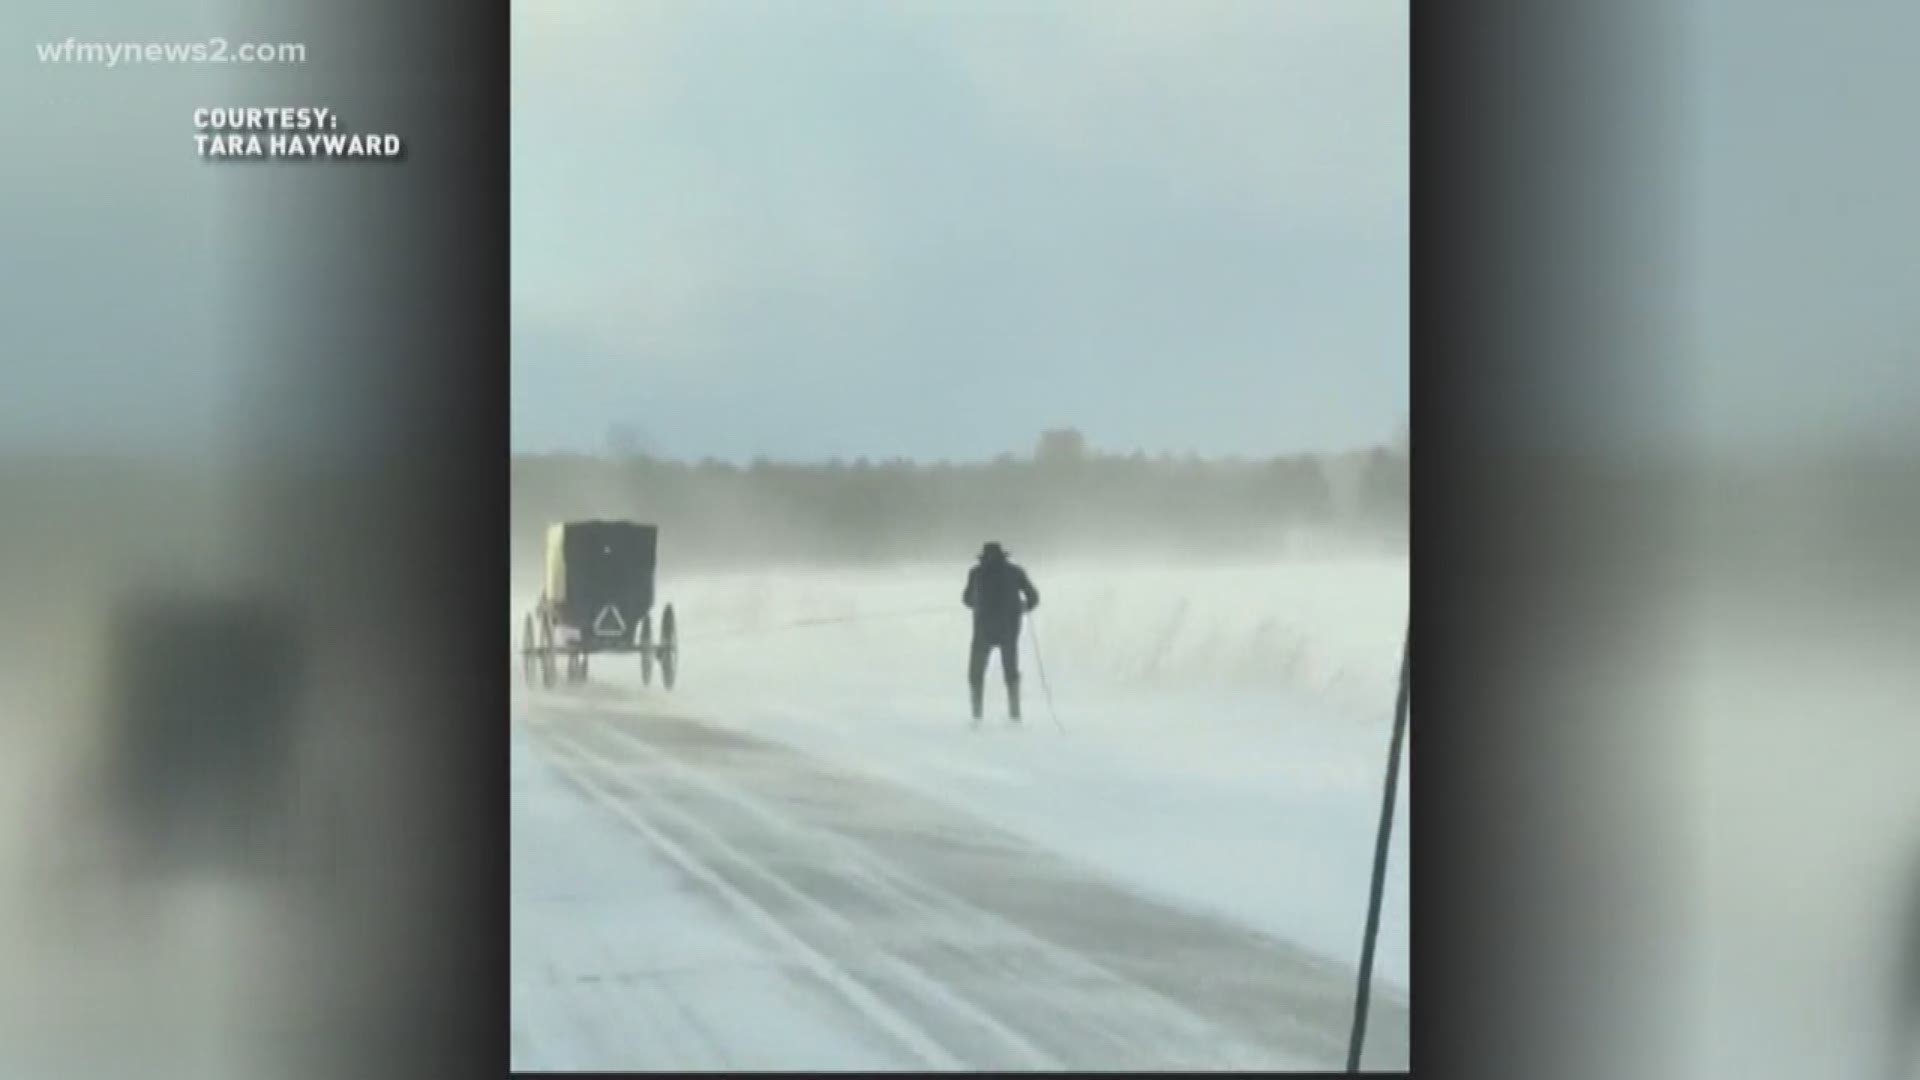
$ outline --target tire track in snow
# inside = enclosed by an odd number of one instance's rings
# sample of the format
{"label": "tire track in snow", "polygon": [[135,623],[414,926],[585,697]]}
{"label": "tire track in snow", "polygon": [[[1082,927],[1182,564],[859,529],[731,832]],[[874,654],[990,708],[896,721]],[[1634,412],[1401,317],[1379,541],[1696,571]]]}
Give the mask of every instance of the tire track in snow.
{"label": "tire track in snow", "polygon": [[[555,762],[561,776],[594,802],[606,808],[644,838],[680,870],[705,886],[735,913],[783,945],[824,984],[836,992],[859,1015],[887,1034],[929,1068],[960,1070],[963,1064],[852,976],[805,941],[708,863],[699,859],[587,773],[589,768],[576,752],[562,748]],[[564,745],[549,741],[550,750]]]}
{"label": "tire track in snow", "polygon": [[[646,794],[631,776],[619,773],[620,762],[612,761],[570,734],[553,737],[549,745],[564,749],[573,778],[604,792],[608,786],[624,789],[631,800],[647,804],[645,819],[657,832],[676,831],[673,842],[686,857],[697,861],[749,904],[780,924],[782,932],[814,953],[864,991],[864,1012],[884,1007],[892,1031],[913,1030],[927,1035],[957,1063],[949,1067],[1058,1070],[1063,1064],[992,1014],[980,1009],[909,959],[878,945],[845,911],[795,882],[793,867],[782,869],[764,855],[756,857],[674,801]],[[775,912],[792,912],[795,907],[805,909],[806,918],[781,920]],[[824,875],[814,881],[816,887],[832,877]],[[638,818],[631,805],[621,808]]]}
{"label": "tire track in snow", "polygon": [[930,939],[937,928],[949,928],[935,945],[954,951],[972,949],[980,961],[998,961],[989,979],[963,984],[991,990],[1018,986],[1024,1007],[1005,1010],[1006,1023],[1026,1027],[1029,1038],[1066,1044],[1054,1052],[1071,1056],[1097,1045],[1121,1062],[1155,1061],[1170,1067],[1275,1067],[1274,1056],[1243,1044],[1234,1034],[1194,1014],[1173,999],[1112,972],[1086,956],[1061,947],[947,891],[934,888],[858,841],[781,815],[739,785],[718,778],[650,743],[635,727],[603,714],[596,731],[606,731],[685,781],[735,805],[785,842],[819,852],[818,857],[869,888],[886,904],[921,918],[919,938]]}
{"label": "tire track in snow", "polygon": [[[601,783],[622,787],[633,800],[670,798],[697,822],[725,832],[734,852],[828,913],[840,964],[877,950],[904,957],[967,997],[966,1005],[998,1015],[1000,1024],[1077,1067],[1249,1067],[1246,1047],[1269,1069],[1339,1063],[1350,1013],[1350,973],[1236,926],[1133,896],[1015,838],[891,785],[829,767],[779,745],[701,724],[549,699],[538,711],[562,720],[537,724],[541,734],[600,770]],[[1369,1066],[1405,1067],[1404,1038],[1370,1045]],[[1375,1027],[1405,1030],[1405,1003],[1389,996],[1376,1002]],[[977,1057],[978,1043],[941,1031],[949,1053]],[[793,929],[820,933],[818,910],[810,921],[787,915]],[[921,1014],[915,1023],[929,1032],[941,1025]],[[1236,1034],[1209,1042],[1200,1036],[1209,1031]]]}

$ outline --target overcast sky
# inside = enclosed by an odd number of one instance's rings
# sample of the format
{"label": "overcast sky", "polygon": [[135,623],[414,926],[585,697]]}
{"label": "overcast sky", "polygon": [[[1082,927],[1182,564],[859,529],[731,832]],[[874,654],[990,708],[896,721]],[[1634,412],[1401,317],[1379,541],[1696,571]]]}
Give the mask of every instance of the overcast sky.
{"label": "overcast sky", "polygon": [[[614,422],[639,425],[661,453],[975,457],[1028,448],[1041,428],[1074,423],[1104,447],[1258,453],[1355,445],[1383,437],[1407,409],[1408,54],[1405,5],[1365,0],[772,0],[519,0],[514,25],[515,440],[521,447],[599,447]],[[1651,268],[1661,312],[1680,335],[1652,359],[1675,401],[1648,404],[1647,415],[1731,449],[1912,437],[1920,410],[1920,364],[1913,357],[1920,144],[1901,138],[1918,82],[1905,45],[1920,32],[1920,6],[1889,3],[1828,8],[1719,0],[1693,4],[1673,42],[1689,71],[1659,104],[1669,139],[1613,166],[1676,172],[1681,199],[1665,220],[1679,266]],[[32,1],[1,8],[0,85],[20,107],[0,111],[0,450],[106,442],[154,449],[219,439],[232,414],[232,372],[262,358],[237,352],[259,252],[289,247],[234,190],[263,187],[269,172],[209,167],[188,153],[186,117],[197,104],[310,101],[354,110],[305,68],[240,86],[222,69],[173,65],[102,69],[36,63],[33,44],[67,38],[181,40],[207,34],[315,41],[316,67],[360,63],[322,41],[318,19],[231,18],[206,5]],[[1579,365],[1543,359],[1542,380]],[[405,134],[431,147],[430,125]]]}
{"label": "overcast sky", "polygon": [[978,0],[974,2],[657,0],[519,0],[514,24],[514,438],[517,449],[601,448],[612,424],[633,424],[654,451],[679,456],[980,458],[1029,447],[1042,428],[1072,424],[1103,448],[1257,454],[1363,445],[1385,437],[1408,407],[1408,42],[1406,5],[1375,0]]}

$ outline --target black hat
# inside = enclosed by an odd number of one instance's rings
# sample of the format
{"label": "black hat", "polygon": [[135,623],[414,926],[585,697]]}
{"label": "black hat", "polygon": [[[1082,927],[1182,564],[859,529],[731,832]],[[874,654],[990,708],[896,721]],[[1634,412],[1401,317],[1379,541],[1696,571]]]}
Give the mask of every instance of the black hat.
{"label": "black hat", "polygon": [[1002,559],[1006,557],[1007,553],[998,541],[989,541],[984,544],[979,557],[981,560]]}

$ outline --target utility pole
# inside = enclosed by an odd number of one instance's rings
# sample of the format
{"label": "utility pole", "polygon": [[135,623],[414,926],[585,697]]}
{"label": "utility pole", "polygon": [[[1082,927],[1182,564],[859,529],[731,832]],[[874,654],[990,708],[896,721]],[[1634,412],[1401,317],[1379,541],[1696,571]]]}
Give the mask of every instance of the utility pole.
{"label": "utility pole", "polygon": [[1398,695],[1389,752],[1385,787],[1374,859],[1369,907],[1365,928],[1347,1070],[1350,1074],[1360,1071],[1370,999],[1371,979],[1383,897],[1392,823],[1396,800],[1401,758],[1408,720],[1410,677],[1410,621],[1403,651]]}

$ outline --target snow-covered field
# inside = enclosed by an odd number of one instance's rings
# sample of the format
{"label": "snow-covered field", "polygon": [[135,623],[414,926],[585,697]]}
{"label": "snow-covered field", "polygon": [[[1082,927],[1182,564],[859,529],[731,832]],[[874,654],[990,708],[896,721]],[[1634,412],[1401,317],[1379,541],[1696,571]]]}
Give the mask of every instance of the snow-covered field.
{"label": "snow-covered field", "polygon": [[[965,567],[859,572],[776,572],[677,578],[663,565],[659,598],[677,608],[684,657],[678,690],[641,689],[637,658],[601,658],[590,688],[560,697],[635,716],[670,715],[737,732],[951,809],[1152,902],[1247,927],[1351,971],[1357,959],[1408,596],[1406,561],[1372,558],[1245,566],[1030,565],[1044,600],[1024,646],[1026,722],[1008,723],[996,668],[990,673],[987,722],[975,731],[967,720],[964,675],[968,620],[958,598]],[[662,892],[660,868],[618,864],[585,802],[569,810],[552,759],[587,750],[546,751],[539,730],[574,732],[534,696],[521,701],[516,732],[516,1036],[529,1068],[633,1064],[632,1060],[578,1061],[580,1039],[568,1040],[565,996],[529,989],[537,952],[572,948],[551,924],[557,908],[529,898],[564,894],[588,912],[609,893],[650,895],[628,911],[694,901]],[[1377,972],[1396,1009],[1375,1021],[1380,1040],[1404,1044],[1408,963],[1407,872],[1409,790],[1404,772]],[[604,920],[586,933],[617,937],[592,949],[750,958],[753,945],[693,946],[700,933],[648,929],[690,924],[686,915]],[[841,1044],[833,1051],[765,1052],[750,1060],[827,1067],[871,1062],[859,1046]],[[780,981],[767,974],[734,980],[740,994],[778,1000]],[[652,1065],[699,1067],[700,1055],[660,1052]],[[696,1029],[726,1045],[726,1019],[707,1018]],[[792,1030],[807,1030],[806,1006],[793,1004]],[[716,1066],[736,1060],[739,1050],[716,1051]]]}

